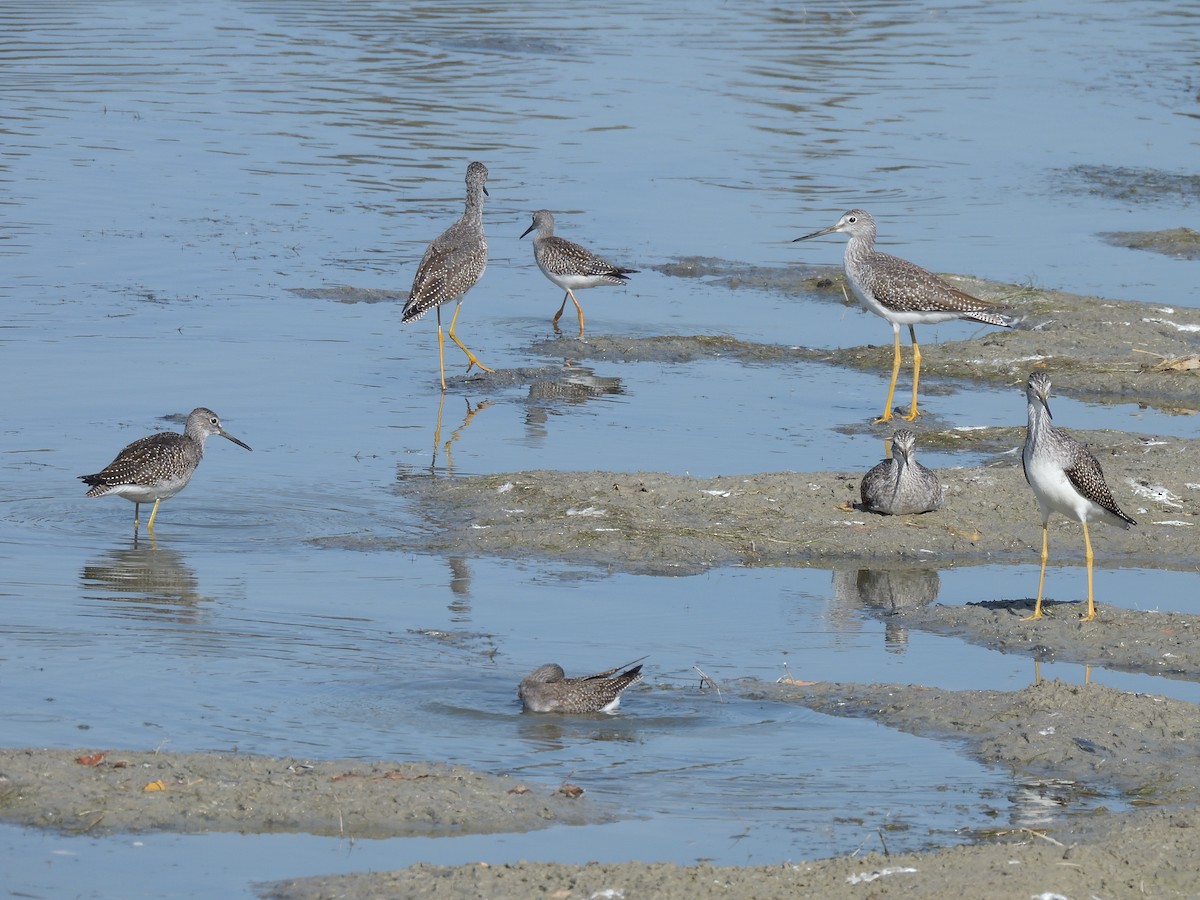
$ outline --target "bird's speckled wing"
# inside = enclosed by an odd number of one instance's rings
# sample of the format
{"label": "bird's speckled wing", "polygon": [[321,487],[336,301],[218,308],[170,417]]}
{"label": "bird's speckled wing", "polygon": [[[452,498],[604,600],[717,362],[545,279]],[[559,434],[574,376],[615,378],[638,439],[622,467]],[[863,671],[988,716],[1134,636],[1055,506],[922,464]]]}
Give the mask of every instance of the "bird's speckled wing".
{"label": "bird's speckled wing", "polygon": [[1064,471],[1071,484],[1080,495],[1100,506],[1110,513],[1128,524],[1137,524],[1134,520],[1123,512],[1117,505],[1106,482],[1100,464],[1086,448],[1077,442],[1072,440],[1074,453],[1072,462]]}

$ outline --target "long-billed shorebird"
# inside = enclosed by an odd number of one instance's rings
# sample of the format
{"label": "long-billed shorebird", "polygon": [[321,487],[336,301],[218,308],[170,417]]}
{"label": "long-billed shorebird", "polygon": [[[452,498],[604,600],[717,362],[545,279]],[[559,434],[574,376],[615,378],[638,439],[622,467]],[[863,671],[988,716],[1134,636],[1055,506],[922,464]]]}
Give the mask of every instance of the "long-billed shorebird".
{"label": "long-billed shorebird", "polygon": [[567,678],[562,667],[554,663],[542,665],[523,678],[518,687],[517,694],[526,710],[537,713],[558,713],[579,714],[615,711],[619,707],[622,691],[642,679],[640,659],[631,663],[591,675]]}
{"label": "long-billed shorebird", "polygon": [[865,510],[889,515],[919,514],[940,509],[944,501],[944,491],[935,473],[915,460],[915,436],[912,431],[902,429],[895,432],[891,443],[892,457],[882,461],[867,472],[860,485],[860,494]]}
{"label": "long-billed shorebird", "polygon": [[533,213],[531,225],[521,234],[521,239],[536,229],[533,245],[535,262],[546,278],[565,291],[562,303],[551,324],[556,325],[562,315],[568,298],[573,302],[577,310],[580,339],[584,333],[584,316],[580,304],[573,291],[604,285],[625,285],[630,274],[636,274],[638,270],[618,267],[579,245],[554,235],[554,217],[550,211],[543,209]]}
{"label": "long-billed shorebird", "polygon": [[1087,573],[1087,612],[1081,619],[1088,622],[1096,617],[1093,595],[1093,556],[1088,527],[1089,522],[1099,521],[1126,528],[1136,524],[1135,520],[1123,512],[1114,501],[1099,463],[1083,444],[1053,424],[1048,402],[1051,380],[1045,372],[1036,372],[1029,377],[1026,388],[1028,425],[1022,460],[1025,476],[1037,499],[1042,517],[1042,539],[1041,562],[1035,611],[1026,620],[1042,617],[1041,607],[1048,550],[1048,518],[1055,511],[1082,525]]}
{"label": "long-billed shorebird", "polygon": [[481,363],[456,335],[455,326],[464,296],[481,278],[486,268],[488,256],[482,221],[483,196],[487,195],[486,183],[488,172],[482,162],[469,163],[466,175],[466,198],[464,212],[458,220],[429,244],[417,268],[409,298],[402,313],[402,323],[417,321],[431,309],[437,310],[439,365],[442,392],[446,390],[444,370],[444,341],[440,317],[440,305],[457,300],[448,335],[468,357],[467,373],[474,365],[487,372],[494,371]]}
{"label": "long-billed shorebird", "polygon": [[935,275],[906,260],[875,250],[876,224],[871,215],[862,209],[853,209],[843,214],[835,225],[797,238],[792,242],[803,241],[837,232],[848,234],[850,238],[844,253],[844,271],[851,290],[864,306],[887,320],[892,326],[894,334],[893,367],[884,412],[875,422],[885,422],[892,418],[892,401],[901,363],[900,325],[908,326],[913,352],[913,379],[911,408],[903,419],[911,422],[918,415],[917,398],[921,356],[913,325],[930,324],[961,318],[1008,328],[1014,323],[1010,318],[995,311],[992,304],[952,287]]}
{"label": "long-billed shorebird", "polygon": [[110,464],[99,473],[78,477],[90,487],[87,497],[117,495],[135,503],[134,534],[137,538],[140,504],[153,501],[154,505],[146,529],[152,534],[160,502],[175,495],[189,483],[202,458],[206,440],[213,435],[221,436],[249,451],[250,447],[224,430],[217,413],[201,406],[189,413],[183,433],[159,432],[139,439],[124,447]]}

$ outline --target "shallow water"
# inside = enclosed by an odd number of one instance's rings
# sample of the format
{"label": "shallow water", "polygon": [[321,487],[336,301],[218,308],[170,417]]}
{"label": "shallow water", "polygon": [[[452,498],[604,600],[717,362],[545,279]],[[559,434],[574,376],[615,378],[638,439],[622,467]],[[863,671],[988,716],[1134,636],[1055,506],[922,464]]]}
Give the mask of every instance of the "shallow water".
{"label": "shallow water", "polygon": [[[1017,688],[1033,678],[1031,661],[888,627],[831,572],[730,569],[679,579],[625,576],[543,562],[342,551],[313,540],[352,532],[390,537],[419,527],[391,486],[433,462],[439,409],[433,321],[400,327],[398,303],[343,303],[290,292],[341,284],[405,294],[423,245],[459,214],[466,161],[489,165],[489,272],[464,305],[458,334],[490,366],[563,365],[532,353],[560,299],[517,238],[538,206],[556,209],[560,232],[641,271],[628,287],[580,294],[595,334],[732,334],[740,339],[835,347],[890,339],[880,319],[817,299],[728,290],[653,270],[680,255],[714,256],[761,266],[838,262],[841,242],[789,243],[859,205],[879,217],[883,245],[932,269],[1175,305],[1196,305],[1195,264],[1108,246],[1096,232],[1185,225],[1199,198],[1175,189],[1124,196],[1096,187],[1110,168],[1190,173],[1195,154],[1194,14],[1152,3],[1086,3],[1065,17],[1051,4],[808,3],[792,12],[758,3],[531,5],[201,1],[181,8],[142,3],[9,5],[2,13],[7,137],[0,150],[4,419],[0,432],[0,647],[6,699],[0,717],[7,745],[240,749],[244,752],[450,760],[552,784],[570,775],[594,796],[646,817],[604,827],[482,838],[347,843],[301,836],[161,836],[72,839],[0,827],[10,890],[110,895],[148,851],[170,874],[129,889],[146,895],[233,895],[262,879],[428,861],[624,858],[761,862],[874,848],[885,825],[891,849],[955,840],[967,829],[1025,820],[1024,788],[943,745],[861,723],[701,690],[696,665],[719,682],[745,676],[917,682],[955,688]],[[834,430],[878,413],[885,379],[821,365],[761,366],[707,359],[690,363],[594,363],[579,368],[574,398],[454,382],[445,399],[436,449],[438,475],[544,468],[672,471],[696,474],[865,467],[879,458],[879,443]],[[194,485],[161,508],[156,546],[131,547],[128,503],[85,500],[74,475],[103,467],[119,447],[199,404],[211,406],[254,453],[214,440]],[[574,671],[607,667],[646,653],[648,677],[611,721],[551,722],[520,715],[512,692],[522,673],[553,658]],[[1020,424],[1021,393],[930,380],[927,408],[954,425]],[[1030,566],[943,570],[941,603],[1030,595],[1036,576],[1037,517],[1030,497]],[[1097,597],[1149,597],[1164,610],[1195,602],[1195,573],[1099,571]],[[1192,435],[1195,421],[1131,407],[1094,407],[1059,399],[1061,424]],[[1197,699],[1193,683],[1092,671],[1103,683]],[[966,324],[922,329],[925,346],[982,332]],[[1080,592],[1078,568],[1049,574],[1054,596]],[[1082,681],[1082,666],[1043,666],[1042,674]],[[951,454],[927,453],[932,466],[974,462]]]}

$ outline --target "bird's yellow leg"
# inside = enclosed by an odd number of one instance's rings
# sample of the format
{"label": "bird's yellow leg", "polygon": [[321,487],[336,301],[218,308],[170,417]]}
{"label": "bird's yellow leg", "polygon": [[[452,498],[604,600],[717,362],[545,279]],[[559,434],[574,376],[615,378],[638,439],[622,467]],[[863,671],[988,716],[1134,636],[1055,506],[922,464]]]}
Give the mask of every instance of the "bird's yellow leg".
{"label": "bird's yellow leg", "polygon": [[560,308],[553,317],[552,325],[556,326],[565,309],[566,302],[571,295],[569,290],[564,295]]}
{"label": "bird's yellow leg", "polygon": [[582,338],[584,334],[584,315],[581,306],[572,291],[568,290],[569,295],[577,310],[579,326],[579,338]]}
{"label": "bird's yellow leg", "polygon": [[890,421],[892,417],[892,411],[891,407],[901,362],[900,347],[899,325],[897,324],[892,326],[894,331],[894,358],[891,378],[884,411],[882,415],[875,420],[875,424]]}
{"label": "bird's yellow leg", "polygon": [[437,317],[437,328],[439,359],[439,370],[441,382],[441,389],[444,395],[446,388],[444,373],[444,340],[441,322],[440,321],[440,306],[436,306],[435,310]]}
{"label": "bird's yellow leg", "polygon": [[1093,554],[1086,520],[1082,524],[1085,546],[1085,556],[1087,572],[1088,606],[1087,614],[1081,618],[1081,621],[1090,621],[1096,618],[1096,612],[1093,597]]}
{"label": "bird's yellow leg", "polygon": [[468,363],[467,372],[469,372],[472,366],[477,366],[482,370],[491,373],[495,370],[488,367],[479,362],[472,352],[458,339],[455,333],[455,326],[458,314],[461,308],[461,298],[456,307],[448,333],[451,339],[464,353],[468,359]]}
{"label": "bird's yellow leg", "polygon": [[912,399],[909,413],[902,417],[907,421],[913,421],[919,414],[917,403],[917,396],[919,377],[921,356],[918,343],[915,337],[915,329],[910,324],[909,329],[913,355],[913,374]]}
{"label": "bird's yellow leg", "polygon": [[155,520],[158,508],[162,498],[156,498],[152,511],[148,521],[147,528],[148,533],[152,534]]}
{"label": "bird's yellow leg", "polygon": [[1042,617],[1041,606],[1042,600],[1045,570],[1048,556],[1048,536],[1047,523],[1044,521],[1042,532],[1041,566],[1040,570],[1037,596],[1034,613],[1028,617],[1024,617],[1021,621],[1027,621],[1037,619]]}

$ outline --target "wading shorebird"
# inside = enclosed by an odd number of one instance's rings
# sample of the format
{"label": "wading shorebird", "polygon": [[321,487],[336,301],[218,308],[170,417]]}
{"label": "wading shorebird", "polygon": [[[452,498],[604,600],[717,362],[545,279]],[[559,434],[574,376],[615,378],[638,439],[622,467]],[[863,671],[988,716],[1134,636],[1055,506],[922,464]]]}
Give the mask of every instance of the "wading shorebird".
{"label": "wading shorebird", "polygon": [[431,309],[436,309],[438,333],[439,367],[442,392],[446,390],[444,370],[444,341],[440,317],[440,306],[451,301],[457,301],[448,332],[450,338],[468,357],[467,373],[474,365],[487,372],[495,371],[481,364],[474,355],[456,336],[455,326],[464,296],[481,278],[487,266],[487,246],[482,223],[482,207],[488,172],[483,164],[477,161],[469,164],[466,175],[466,198],[464,212],[458,220],[429,244],[417,268],[409,298],[402,313],[402,323],[416,321]]}
{"label": "wading shorebird", "polygon": [[552,324],[556,326],[563,313],[568,297],[577,309],[580,339],[584,334],[584,316],[580,304],[573,291],[604,285],[626,285],[629,274],[636,274],[638,270],[618,267],[579,245],[554,235],[554,217],[550,211],[542,209],[533,213],[531,224],[520,237],[524,237],[536,229],[533,245],[535,262],[546,277],[565,292],[559,311],[553,317]]}
{"label": "wading shorebird", "polygon": [[587,676],[567,678],[561,666],[553,663],[540,666],[521,680],[517,694],[526,711],[538,713],[557,713],[578,714],[616,711],[619,706],[622,692],[642,679],[640,660],[636,660],[632,663]]}
{"label": "wading shorebird", "polygon": [[1084,445],[1061,429],[1054,426],[1048,403],[1051,381],[1047,374],[1038,371],[1029,377],[1026,388],[1028,424],[1022,459],[1025,476],[1037,499],[1042,519],[1042,539],[1041,562],[1035,611],[1026,620],[1041,618],[1043,588],[1048,552],[1048,518],[1054,511],[1082,525],[1087,573],[1087,613],[1080,619],[1090,622],[1096,615],[1093,594],[1093,556],[1088,527],[1089,522],[1098,521],[1128,529],[1137,522],[1118,507],[1105,480],[1100,464]]}
{"label": "wading shorebird", "polygon": [[147,526],[148,533],[153,534],[155,518],[161,501],[172,497],[187,486],[202,458],[206,439],[215,435],[223,437],[249,451],[250,447],[224,430],[217,414],[205,407],[198,407],[189,414],[183,433],[160,432],[138,439],[122,449],[108,466],[98,473],[78,477],[90,487],[87,497],[121,496],[135,504],[134,533],[137,537],[140,505],[153,501],[154,505]]}
{"label": "wading shorebird", "polygon": [[837,232],[849,235],[843,262],[846,277],[852,291],[864,306],[887,320],[892,326],[894,334],[893,367],[884,412],[875,422],[889,421],[893,415],[891,405],[901,363],[900,325],[908,326],[913,352],[913,379],[911,408],[903,419],[911,421],[918,416],[917,397],[921,356],[913,325],[937,323],[953,319],[966,319],[1003,327],[1011,327],[1014,320],[995,311],[992,304],[954,288],[935,275],[906,260],[875,250],[876,224],[870,214],[860,209],[853,209],[843,214],[835,225],[797,238],[792,242],[803,241]]}

